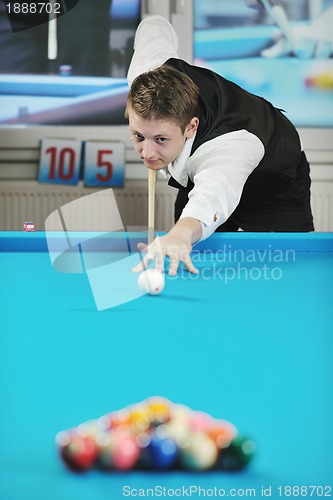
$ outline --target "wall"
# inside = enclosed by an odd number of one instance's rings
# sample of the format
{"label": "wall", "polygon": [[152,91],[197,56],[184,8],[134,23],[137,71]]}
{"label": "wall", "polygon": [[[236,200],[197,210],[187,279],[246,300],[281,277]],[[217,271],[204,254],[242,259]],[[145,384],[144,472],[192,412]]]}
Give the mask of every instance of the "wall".
{"label": "wall", "polygon": [[[43,230],[46,217],[55,209],[76,198],[92,193],[96,189],[84,187],[81,182],[79,186],[64,186],[42,185],[37,182],[38,172],[40,140],[45,137],[55,137],[60,138],[69,137],[84,140],[126,140],[126,178],[125,187],[114,189],[118,206],[124,226],[147,226],[147,169],[137,159],[132,147],[126,125],[122,131],[108,127],[81,128],[77,127],[47,127],[0,129],[0,230],[21,230],[25,220],[35,220],[37,230]],[[304,130],[299,130],[311,165],[312,189],[312,202],[316,231],[333,231],[333,138],[331,130]],[[168,230],[173,222],[173,206],[176,190],[168,186],[162,178],[157,181],[156,208],[156,229],[160,231]],[[15,146],[19,143],[20,147]]]}

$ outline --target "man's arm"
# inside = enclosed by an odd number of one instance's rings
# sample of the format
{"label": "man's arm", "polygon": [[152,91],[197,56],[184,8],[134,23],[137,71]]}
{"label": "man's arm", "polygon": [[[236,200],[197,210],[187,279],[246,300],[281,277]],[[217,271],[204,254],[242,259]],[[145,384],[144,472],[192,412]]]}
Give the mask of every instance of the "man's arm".
{"label": "man's arm", "polygon": [[329,58],[333,52],[333,37],[332,33],[333,11],[333,7],[329,7],[327,10],[323,11],[320,15],[307,25],[291,26],[288,20],[286,13],[276,0],[245,0],[246,4],[252,8],[261,9],[265,8],[271,15],[276,24],[280,29],[283,36],[278,38],[275,42],[273,46],[262,51],[261,55],[268,58],[280,57],[292,54],[300,58]]}
{"label": "man's arm", "polygon": [[178,41],[177,36],[171,24],[163,16],[151,16],[144,19],[138,26],[134,42],[134,54],[131,61],[127,76],[129,86],[138,75],[158,67],[165,63],[169,58],[179,58],[177,51],[178,49]]}
{"label": "man's arm", "polygon": [[210,236],[218,226],[225,222],[238,205],[244,185],[248,177],[261,160],[264,154],[264,147],[260,140],[252,134],[244,130],[226,134],[202,145],[192,157],[189,174],[194,174],[195,185],[190,194],[190,198],[179,220],[166,235],[156,238],[151,245],[141,245],[140,249],[146,253],[143,263],[135,267],[133,271],[142,271],[147,265],[149,260],[155,259],[157,268],[163,270],[165,256],[170,257],[169,275],[175,275],[181,261],[191,273],[198,273],[192,262],[190,255],[193,244]]}

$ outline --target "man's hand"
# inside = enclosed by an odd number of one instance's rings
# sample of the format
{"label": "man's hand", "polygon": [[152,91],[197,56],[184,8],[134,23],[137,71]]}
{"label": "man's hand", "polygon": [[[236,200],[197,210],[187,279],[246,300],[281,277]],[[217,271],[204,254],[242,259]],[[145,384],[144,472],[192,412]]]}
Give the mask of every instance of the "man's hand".
{"label": "man's hand", "polygon": [[305,26],[298,26],[292,27],[293,43],[280,33],[275,39],[275,43],[269,48],[262,51],[261,56],[271,58],[294,55],[300,58],[329,58],[333,52],[333,32],[332,28],[333,22],[333,7],[324,12],[310,24]]}
{"label": "man's hand", "polygon": [[261,0],[245,0],[246,3],[248,7],[260,10],[264,9],[264,5],[262,4]]}
{"label": "man's hand", "polygon": [[201,238],[202,229],[201,224],[197,219],[187,217],[179,220],[173,228],[165,235],[157,238],[148,246],[140,244],[138,248],[146,254],[141,263],[132,270],[135,272],[139,272],[145,269],[150,261],[154,259],[156,263],[156,268],[163,271],[164,267],[164,260],[167,255],[170,258],[169,275],[174,277],[177,273],[179,265],[182,262],[190,273],[198,274],[198,270],[193,264],[191,258],[192,245]]}

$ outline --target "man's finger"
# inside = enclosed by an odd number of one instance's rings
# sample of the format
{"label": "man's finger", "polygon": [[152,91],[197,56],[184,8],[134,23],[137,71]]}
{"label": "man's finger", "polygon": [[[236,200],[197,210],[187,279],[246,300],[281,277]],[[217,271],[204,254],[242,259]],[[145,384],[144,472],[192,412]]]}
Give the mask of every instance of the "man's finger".
{"label": "man's finger", "polygon": [[190,257],[190,255],[185,255],[183,259],[183,262],[186,267],[190,273],[197,274],[199,273],[198,269],[194,266]]}
{"label": "man's finger", "polygon": [[143,243],[138,243],[137,246],[138,250],[141,251],[145,251],[147,248],[148,247],[147,244]]}
{"label": "man's finger", "polygon": [[147,268],[147,262],[146,264],[145,259],[141,259],[143,260],[137,265],[132,268],[132,271],[135,272],[141,272]]}
{"label": "man's finger", "polygon": [[168,271],[169,276],[176,276],[179,265],[179,258],[175,255],[171,255],[170,258],[169,273]]}

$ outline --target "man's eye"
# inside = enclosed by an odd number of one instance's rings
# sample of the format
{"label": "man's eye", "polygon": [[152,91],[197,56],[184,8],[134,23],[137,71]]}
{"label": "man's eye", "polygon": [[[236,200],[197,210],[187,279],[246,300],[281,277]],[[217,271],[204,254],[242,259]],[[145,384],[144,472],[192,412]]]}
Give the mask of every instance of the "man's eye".
{"label": "man's eye", "polygon": [[138,134],[134,134],[134,138],[138,141],[141,142],[145,139],[144,138],[142,135]]}
{"label": "man's eye", "polygon": [[167,139],[163,137],[159,137],[158,139],[157,137],[157,142],[163,143],[167,141]]}

